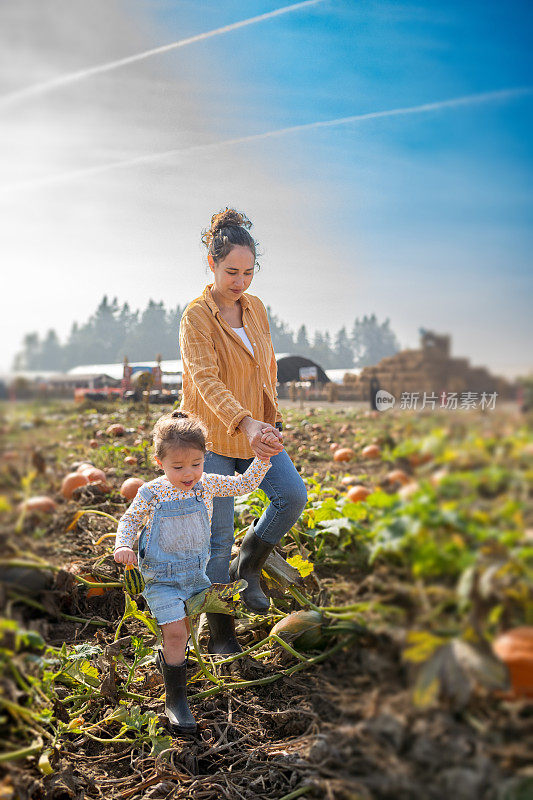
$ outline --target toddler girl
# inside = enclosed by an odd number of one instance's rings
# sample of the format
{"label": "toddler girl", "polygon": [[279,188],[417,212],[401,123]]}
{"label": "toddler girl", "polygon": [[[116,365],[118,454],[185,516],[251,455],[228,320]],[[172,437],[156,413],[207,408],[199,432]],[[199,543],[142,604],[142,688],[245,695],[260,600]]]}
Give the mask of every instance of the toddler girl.
{"label": "toddler girl", "polygon": [[187,703],[185,649],[188,636],[185,601],[210,586],[205,570],[210,556],[210,529],[213,507],[213,497],[229,497],[248,493],[259,486],[270,466],[269,458],[262,460],[255,458],[243,475],[230,476],[203,473],[204,456],[206,449],[206,427],[195,417],[182,411],[175,411],[160,418],[153,429],[154,461],[164,470],[164,475],[141,486],[130,506],[120,520],[117,531],[114,557],[116,562],[124,564],[137,564],[137,559],[132,547],[135,535],[142,526],[139,538],[139,567],[145,581],[144,596],[162,631],[163,647],[156,655],[156,661],[163,674],[166,692],[166,712],[174,732],[187,733],[196,731],[196,724]]}

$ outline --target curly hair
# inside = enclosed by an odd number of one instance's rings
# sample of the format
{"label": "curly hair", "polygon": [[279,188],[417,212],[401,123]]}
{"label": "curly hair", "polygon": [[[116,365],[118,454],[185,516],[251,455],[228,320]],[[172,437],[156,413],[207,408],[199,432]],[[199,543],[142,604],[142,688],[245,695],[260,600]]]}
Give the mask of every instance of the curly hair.
{"label": "curly hair", "polygon": [[249,248],[253,254],[255,261],[257,252],[257,244],[248,230],[253,225],[244,213],[240,213],[233,209],[227,208],[212,216],[210,228],[202,232],[202,241],[208,250],[208,255],[211,255],[216,263],[224,259],[235,246],[244,246]]}
{"label": "curly hair", "polygon": [[160,460],[164,458],[169,450],[175,448],[194,448],[206,453],[207,428],[196,416],[180,411],[174,411],[159,417],[153,429],[153,448],[154,456]]}

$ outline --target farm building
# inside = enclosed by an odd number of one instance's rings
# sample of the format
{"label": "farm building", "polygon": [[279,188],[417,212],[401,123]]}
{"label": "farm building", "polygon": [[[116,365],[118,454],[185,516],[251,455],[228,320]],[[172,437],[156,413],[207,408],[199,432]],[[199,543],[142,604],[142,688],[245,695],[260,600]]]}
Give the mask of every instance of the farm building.
{"label": "farm building", "polygon": [[276,358],[278,370],[278,383],[282,384],[287,383],[311,379],[320,384],[328,383],[330,379],[324,370],[315,362],[311,359],[294,354],[276,354]]}
{"label": "farm building", "polygon": [[494,376],[484,367],[471,366],[468,358],[451,357],[451,337],[447,335],[439,335],[431,331],[421,330],[420,349],[407,349],[385,358],[375,365],[365,367],[355,376],[347,375],[344,381],[345,386],[349,387],[355,400],[367,400],[370,394],[371,382],[377,383],[379,388],[387,391],[399,398],[403,392],[412,393],[452,392],[497,393],[500,398],[514,399],[516,391],[512,383],[502,377]]}
{"label": "farm building", "polygon": [[[70,369],[67,373],[39,372],[12,373],[3,377],[5,395],[20,398],[34,395],[67,397],[73,394],[79,398],[86,392],[100,392],[118,394],[134,391],[143,387],[159,390],[164,393],[181,388],[183,367],[181,360],[160,360],[137,362],[129,362],[126,358],[124,362],[82,365]],[[276,356],[278,367],[278,383],[292,383],[304,380],[311,380],[317,385],[328,383],[330,379],[322,368],[312,360],[297,355],[284,353]]]}

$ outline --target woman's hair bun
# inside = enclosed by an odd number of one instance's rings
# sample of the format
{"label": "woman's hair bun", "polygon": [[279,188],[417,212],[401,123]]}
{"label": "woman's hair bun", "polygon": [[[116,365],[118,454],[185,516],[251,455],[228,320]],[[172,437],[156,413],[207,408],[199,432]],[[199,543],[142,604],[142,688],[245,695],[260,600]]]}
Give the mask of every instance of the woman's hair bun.
{"label": "woman's hair bun", "polygon": [[240,213],[234,209],[226,208],[226,209],[213,215],[211,219],[211,226],[210,230],[213,236],[220,230],[223,228],[238,227],[250,228],[252,224],[244,213]]}
{"label": "woman's hair bun", "polygon": [[249,231],[253,224],[244,213],[226,207],[226,209],[214,214],[211,219],[211,225],[209,229],[203,231],[201,239],[208,251],[208,255],[212,256],[215,262],[223,260],[235,246],[243,246],[250,249],[255,259],[256,255],[256,243]]}
{"label": "woman's hair bun", "polygon": [[172,418],[182,418],[186,419],[190,416],[185,412],[177,410],[176,410],[171,413]]}

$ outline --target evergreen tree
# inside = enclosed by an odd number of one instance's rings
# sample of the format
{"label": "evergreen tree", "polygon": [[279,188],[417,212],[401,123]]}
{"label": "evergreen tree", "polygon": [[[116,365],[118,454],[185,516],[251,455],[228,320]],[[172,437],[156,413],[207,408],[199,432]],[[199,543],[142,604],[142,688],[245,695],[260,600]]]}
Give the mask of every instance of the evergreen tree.
{"label": "evergreen tree", "polygon": [[174,309],[169,310],[167,317],[167,323],[166,327],[167,331],[167,342],[165,352],[169,352],[169,356],[164,356],[169,359],[181,359],[181,356],[179,346],[179,328],[181,320],[185,307],[178,306]]}
{"label": "evergreen tree", "polygon": [[40,368],[50,371],[61,371],[63,367],[64,357],[63,350],[56,333],[54,329],[50,329],[47,334],[42,344],[39,357]]}
{"label": "evergreen tree", "polygon": [[395,336],[389,327],[389,319],[380,325],[377,320],[376,315],[372,314],[369,318],[366,314],[362,320],[356,318],[352,331],[352,341],[356,367],[376,365],[382,358],[394,355],[399,349],[399,345]]}
{"label": "evergreen tree", "polygon": [[38,332],[33,332],[25,335],[23,341],[23,350],[16,355],[13,368],[18,371],[40,369],[39,358],[40,360],[41,345]]}
{"label": "evergreen tree", "polygon": [[[126,302],[120,307],[117,298],[110,300],[104,295],[93,315],[83,324],[73,323],[66,344],[61,344],[54,330],[49,330],[42,342],[35,331],[24,336],[21,350],[15,357],[13,367],[17,370],[38,370],[65,371],[75,366],[122,361],[126,354],[131,361],[154,360],[159,352],[164,360],[180,359],[178,335],[179,325],[185,307],[178,306],[167,310],[163,303],[150,299],[144,311],[132,311]],[[324,369],[353,366],[355,356],[357,367],[376,363],[382,358],[398,351],[399,345],[389,326],[389,319],[380,325],[374,314],[354,322],[351,339],[344,327],[339,330],[332,345],[330,332],[316,331],[311,346],[306,325],[301,325],[295,338],[289,327],[267,308],[270,328],[274,349],[278,353],[292,353],[313,359]]]}
{"label": "evergreen tree", "polygon": [[308,338],[307,330],[305,325],[302,325],[298,330],[295,345],[295,354],[305,357],[309,357],[310,355],[311,347]]}
{"label": "evergreen tree", "polygon": [[310,358],[316,362],[320,366],[324,369],[330,369],[332,359],[329,344],[329,334],[324,334],[320,331],[317,330],[314,335],[312,348],[311,349]]}
{"label": "evergreen tree", "polygon": [[118,301],[115,297],[110,304],[106,295],[105,295],[91,320],[92,328],[91,334],[92,344],[92,354],[93,362],[113,362],[115,359],[117,348],[123,337],[119,317]]}
{"label": "evergreen tree", "polygon": [[125,356],[132,357],[135,351],[136,343],[136,330],[139,323],[139,311],[132,312],[128,303],[124,303],[119,314],[119,322],[122,332],[122,339],[118,346],[115,356],[115,361],[123,361]]}
{"label": "evergreen tree", "polygon": [[276,353],[293,353],[295,345],[293,335],[286,323],[282,322],[277,316],[273,314],[271,309],[268,305],[267,313],[273,346]]}
{"label": "evergreen tree", "polygon": [[167,329],[167,321],[165,308],[162,302],[157,303],[151,299],[143,312],[140,320],[131,335],[128,345],[131,350],[130,360],[155,360],[157,353],[168,358]]}
{"label": "evergreen tree", "polygon": [[338,368],[348,368],[353,367],[354,361],[352,348],[347,334],[346,327],[342,327],[336,335],[334,347],[335,367]]}

